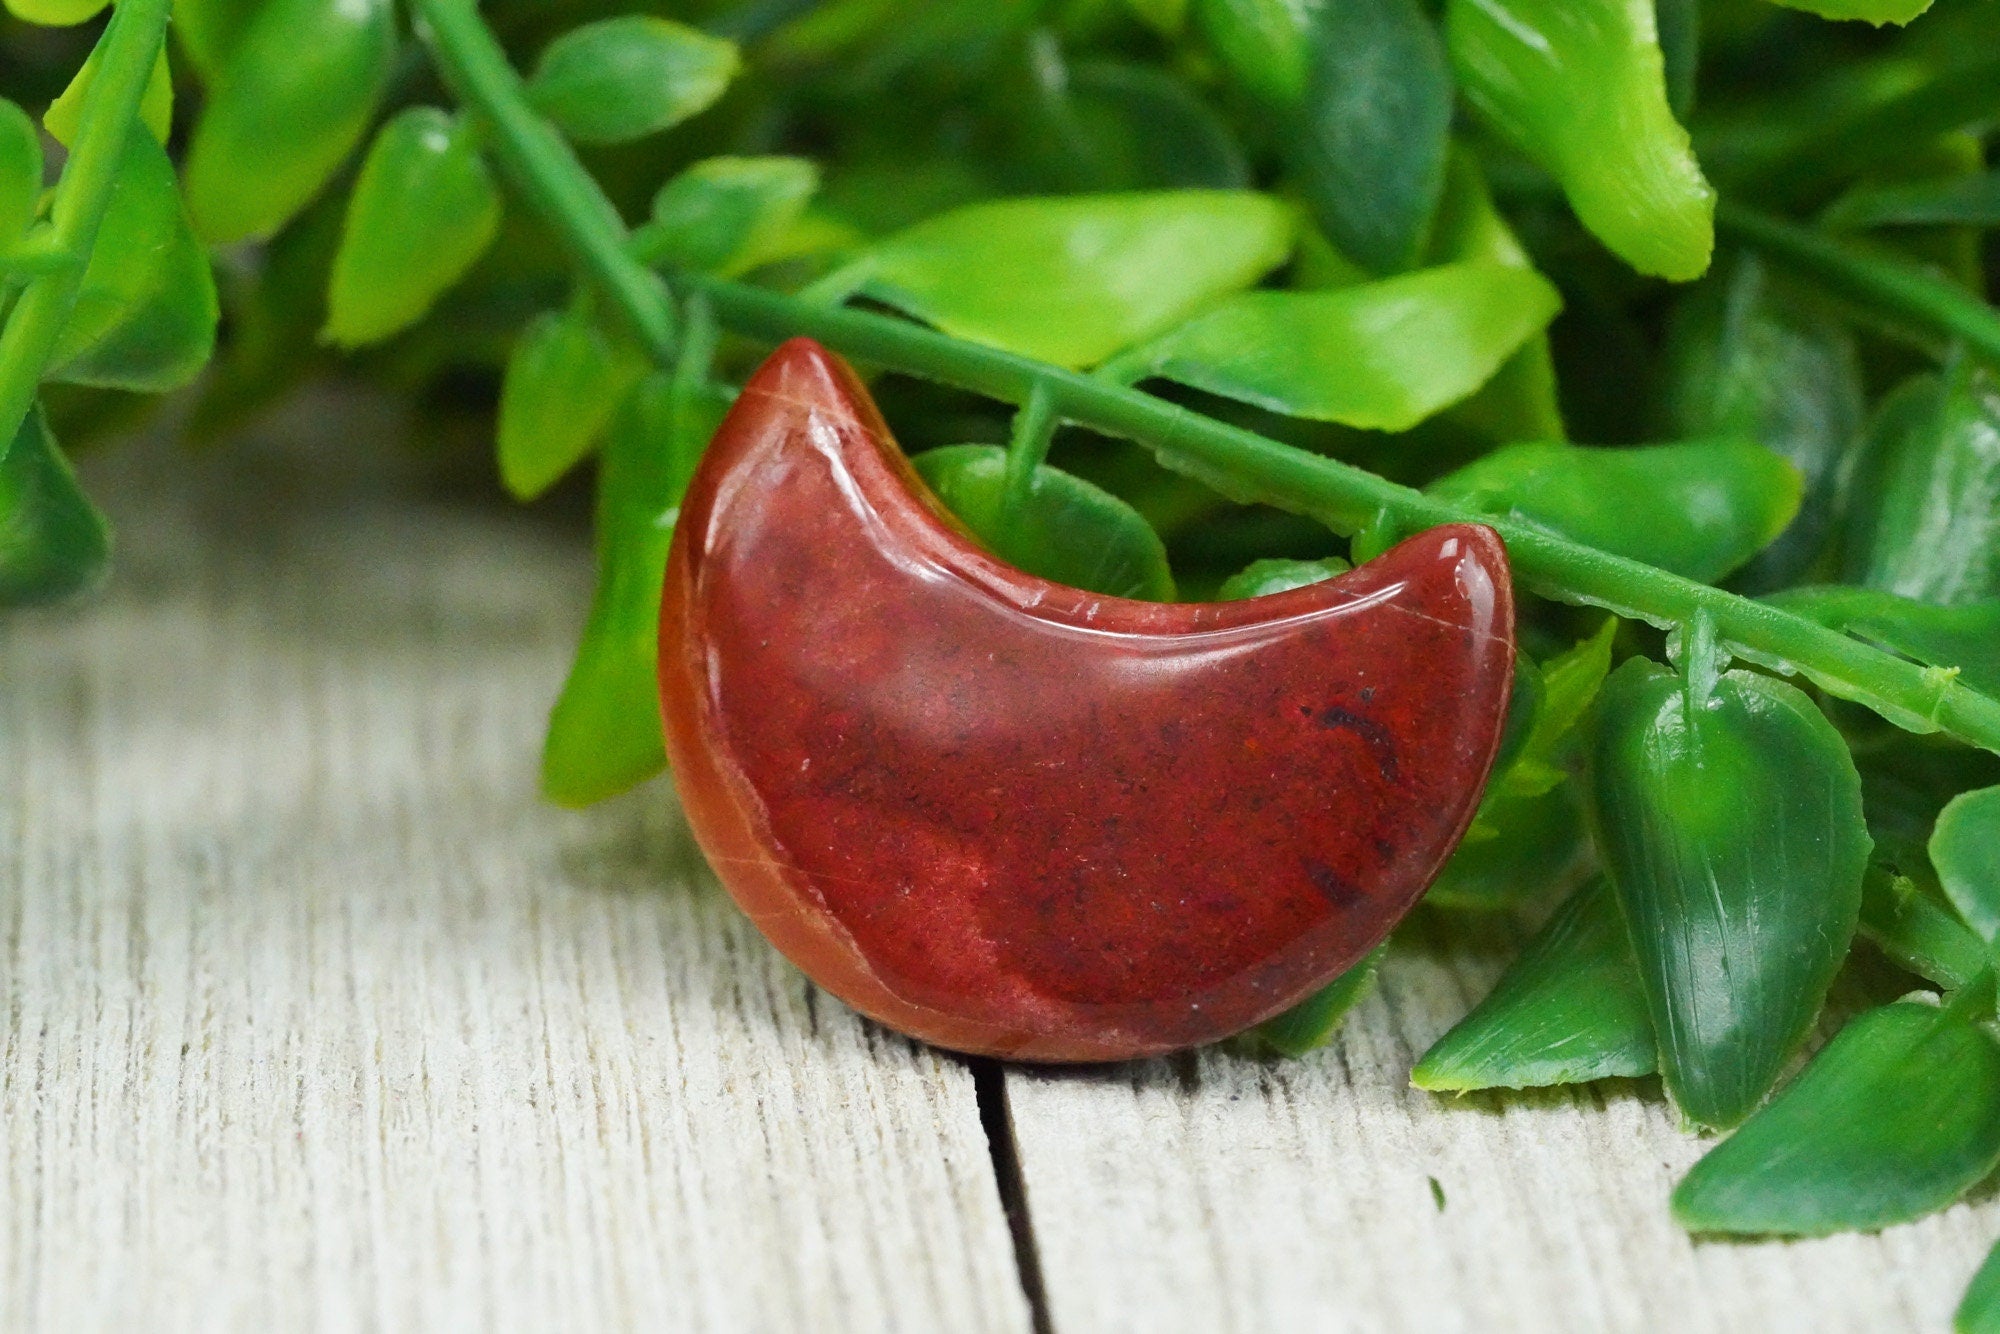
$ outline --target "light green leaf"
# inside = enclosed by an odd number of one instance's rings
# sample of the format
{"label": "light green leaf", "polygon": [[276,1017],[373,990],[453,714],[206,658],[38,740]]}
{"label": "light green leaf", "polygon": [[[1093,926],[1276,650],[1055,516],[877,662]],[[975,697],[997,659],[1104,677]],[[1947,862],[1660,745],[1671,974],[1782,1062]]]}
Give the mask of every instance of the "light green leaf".
{"label": "light green leaf", "polygon": [[1314,584],[1336,576],[1352,568],[1347,562],[1336,557],[1319,560],[1263,559],[1256,561],[1223,582],[1215,596],[1218,601],[1236,600],[1268,595]]}
{"label": "light green leaf", "polygon": [[1172,192],[1004,200],[967,206],[917,224],[864,253],[848,272],[828,279],[925,320],[953,335],[1073,368],[1095,365],[1119,350],[1172,327],[1212,300],[1250,285],[1284,259],[1291,246],[1292,217],[1281,203],[1249,192],[1178,191]]}
{"label": "light green leaf", "polygon": [[1851,1022],[1772,1103],[1698,1162],[1673,1193],[1673,1213],[1682,1226],[1697,1232],[1820,1236],[1840,1231],[1876,1229],[1922,1217],[1953,1202],[1990,1173],[2000,1158],[2000,1045],[1966,1017],[1931,1005],[1904,1001],[1870,1011]]}
{"label": "light green leaf", "polygon": [[29,23],[45,26],[72,26],[86,22],[105,8],[110,0],[6,0],[5,8],[17,17]]}
{"label": "light green leaf", "polygon": [[1402,431],[1475,392],[1526,340],[1543,329],[1561,305],[1554,288],[1533,271],[1483,262],[1443,266],[1324,292],[1243,292],[1119,360],[1111,373],[1151,374],[1288,415],[1388,431]]}
{"label": "light green leaf", "polygon": [[1128,0],[1129,7],[1140,18],[1164,36],[1174,37],[1179,35],[1185,24],[1189,0]]}
{"label": "light green leaf", "polygon": [[647,262],[728,275],[738,274],[787,255],[786,239],[819,187],[819,170],[810,160],[793,157],[717,157],[696,162],[662,186],[653,200],[650,221],[633,235],[633,247]]}
{"label": "light green leaf", "polygon": [[83,493],[50,432],[39,404],[25,419],[10,449],[0,457],[0,608],[51,602],[90,588],[101,580],[109,564],[110,537],[107,522]]}
{"label": "light green leaf", "polygon": [[520,500],[537,497],[589,453],[627,393],[646,370],[638,354],[614,342],[583,312],[571,310],[539,315],[524,328],[510,356],[503,379],[497,426],[499,467],[503,483]]}
{"label": "light green leaf", "polygon": [[1861,20],[1876,26],[1907,24],[1928,10],[1933,0],[1772,0],[1777,4],[1832,20]]}
{"label": "light green leaf", "polygon": [[343,235],[330,280],[324,339],[351,347],[383,339],[421,318],[439,295],[456,283],[493,241],[501,216],[500,195],[468,124],[434,107],[406,109],[382,127],[368,153],[348,204]]}
{"label": "light green leaf", "polygon": [[1688,1117],[1711,1127],[1734,1126],[1760,1103],[1804,1040],[1856,929],[1869,850],[1858,776],[1844,740],[1801,690],[1775,679],[1739,669],[1715,678],[1713,665],[1694,660],[1688,680],[1636,658],[1612,675],[1602,695],[1591,777],[1599,847],[1628,923],[1656,1032],[1667,1087]]}
{"label": "light green leaf", "polygon": [[1990,943],[2000,939],[2000,787],[1989,787],[1957,795],[1941,811],[1929,844],[1930,857],[1945,895],[1968,924]]}
{"label": "light green leaf", "polygon": [[213,80],[231,56],[264,0],[173,0],[171,29],[191,64],[205,82]]}
{"label": "light green leaf", "polygon": [[[100,61],[99,51],[94,48],[71,82],[44,113],[43,123],[49,134],[66,148],[72,146],[83,110],[84,100],[95,77]],[[140,119],[158,141],[165,143],[171,131],[173,104],[173,88],[164,47],[159,53],[142,94]]]}
{"label": "light green leaf", "polygon": [[1477,1007],[1433,1045],[1411,1071],[1414,1086],[1435,1092],[1537,1087],[1653,1073],[1657,1068],[1656,1044],[1638,969],[1615,898],[1602,879],[1592,879],[1566,900]]}
{"label": "light green leaf", "polygon": [[1252,1037],[1255,1044],[1284,1057],[1298,1057],[1327,1044],[1351,1010],[1372,991],[1381,962],[1390,948],[1385,941],[1315,994],[1253,1030]]}
{"label": "light green leaf", "polygon": [[1267,108],[1294,108],[1303,100],[1311,63],[1311,49],[1307,34],[1308,8],[1294,0],[1191,0],[1195,25],[1240,84]]}
{"label": "light green leaf", "polygon": [[967,528],[1000,557],[1043,579],[1114,596],[1167,602],[1175,596],[1164,545],[1149,524],[1127,503],[1087,482],[1045,464],[1037,467],[1022,506],[1010,513],[1005,507],[1007,450],[996,446],[958,445],[925,451],[912,460],[920,476]]}
{"label": "light green leaf", "polygon": [[1523,793],[1502,791],[1497,783],[1479,809],[1473,826],[1424,896],[1434,908],[1484,912],[1517,908],[1571,885],[1588,869],[1590,858],[1581,802],[1574,786],[1557,770],[1547,788]]}
{"label": "light green leaf", "polygon": [[1765,596],[1768,603],[1925,664],[1953,671],[1959,683],[2000,699],[2000,599],[1944,607],[1873,589],[1838,585],[1801,586]]}
{"label": "light green leaf", "polygon": [[35,220],[43,187],[44,162],[40,136],[32,120],[13,102],[0,97],[0,257],[13,248]]}
{"label": "light green leaf", "polygon": [[526,90],[530,101],[573,140],[590,143],[617,142],[653,134],[692,117],[718,100],[741,68],[735,44],[685,24],[652,16],[628,15],[587,24],[558,37],[544,51]]}

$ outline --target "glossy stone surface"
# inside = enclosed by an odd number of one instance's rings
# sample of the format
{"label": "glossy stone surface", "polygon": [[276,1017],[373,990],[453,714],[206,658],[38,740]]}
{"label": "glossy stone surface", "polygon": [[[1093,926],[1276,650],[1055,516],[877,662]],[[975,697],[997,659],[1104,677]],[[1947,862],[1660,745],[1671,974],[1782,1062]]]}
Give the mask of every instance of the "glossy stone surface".
{"label": "glossy stone surface", "polygon": [[1428,885],[1470,821],[1499,740],[1513,669],[1513,611],[1504,549],[1488,528],[1436,528],[1337,580],[1257,599],[1217,604],[1142,604],[1048,584],[985,555],[925,491],[847,367],[813,342],[793,340],[761,367],[717,435],[685,500],[665,582],[660,663],[669,750],[688,820],[721,880],[770,940],[822,986],[884,1023],[947,1048],[1040,1060],[1098,1060],[1153,1054],[1225,1037],[1297,1002],[1376,945]]}

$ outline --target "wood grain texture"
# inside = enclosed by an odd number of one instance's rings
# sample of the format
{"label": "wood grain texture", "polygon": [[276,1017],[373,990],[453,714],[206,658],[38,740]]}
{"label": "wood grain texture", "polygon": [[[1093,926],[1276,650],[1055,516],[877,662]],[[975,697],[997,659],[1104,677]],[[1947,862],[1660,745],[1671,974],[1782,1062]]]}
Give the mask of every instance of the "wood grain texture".
{"label": "wood grain texture", "polygon": [[314,404],[293,420],[320,456],[302,464],[268,440],[197,461],[155,444],[87,469],[123,539],[114,585],[93,605],[0,623],[0,1329],[402,1329],[1025,1330],[1029,1321],[967,1067],[874,1028],[812,993],[713,888],[661,785],[584,816],[547,809],[533,795],[540,731],[588,592],[581,533],[438,498],[409,500],[422,476],[360,443],[395,424]]}
{"label": "wood grain texture", "polygon": [[1266,1063],[1216,1050],[1122,1069],[1013,1071],[1007,1093],[1053,1325],[1060,1331],[1522,1331],[1945,1332],[1960,1293],[2000,1228],[1990,1188],[1939,1216],[1880,1234],[1794,1243],[1693,1242],[1670,1222],[1666,1197],[1703,1149],[1704,1141],[1680,1132],[1654,1081],[1611,1081],[1577,1090],[1439,1098],[1406,1085],[1412,1061],[1489,988],[1509,954],[1460,929],[1450,941],[1422,922],[1384,963],[1380,991],[1356,1010],[1332,1046],[1297,1062]]}

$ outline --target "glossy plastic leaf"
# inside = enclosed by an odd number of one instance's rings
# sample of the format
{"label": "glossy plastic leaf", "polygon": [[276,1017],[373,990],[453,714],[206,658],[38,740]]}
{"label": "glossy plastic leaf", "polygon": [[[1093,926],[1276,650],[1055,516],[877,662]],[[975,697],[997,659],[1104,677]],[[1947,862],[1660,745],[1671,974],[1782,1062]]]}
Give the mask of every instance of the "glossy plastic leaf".
{"label": "glossy plastic leaf", "polygon": [[110,0],[6,0],[6,9],[17,17],[30,23],[47,26],[69,26],[84,23],[105,8]]}
{"label": "glossy plastic leaf", "polygon": [[2000,1164],[2000,1044],[1969,1019],[1949,1009],[1908,1001],[1874,1009],[1849,1023],[1778,1098],[1700,1160],[1673,1193],[1673,1213],[1682,1226],[1696,1232],[1819,1236],[1845,1230],[1870,1230],[1916,1219],[1952,1203]]}
{"label": "glossy plastic leaf", "polygon": [[1856,496],[1846,574],[1850,580],[1915,599],[1949,605],[2000,598],[2000,375],[1962,359],[1943,377],[1922,376],[1904,385],[1885,401],[1871,430],[1852,493]]}
{"label": "glossy plastic leaf", "polygon": [[1574,785],[1558,774],[1557,781],[1541,791],[1519,794],[1490,791],[1473,826],[1426,893],[1425,901],[1436,907],[1460,911],[1493,911],[1514,909],[1573,885],[1588,868],[1589,851],[1582,805]]}
{"label": "glossy plastic leaf", "polygon": [[1889,24],[1902,25],[1910,22],[1928,10],[1934,0],[1772,0],[1778,4],[1832,20],[1861,20],[1877,26]]}
{"label": "glossy plastic leaf", "polygon": [[679,268],[734,275],[784,256],[786,233],[800,217],[819,185],[819,169],[805,158],[775,157],[716,157],[697,162],[666,183],[653,199],[651,219],[633,238],[635,250],[648,260]]}
{"label": "glossy plastic leaf", "polygon": [[1429,493],[1488,514],[1516,519],[1629,558],[1657,565],[1701,582],[1714,582],[1744,564],[1782,532],[1798,508],[1801,486],[1797,469],[1769,449],[1749,440],[1719,440],[1624,448],[1528,443],[1503,447],[1432,484]]}
{"label": "glossy plastic leaf", "polygon": [[1215,299],[1249,286],[1287,257],[1291,244],[1292,216],[1279,201],[1250,192],[1180,191],[1006,200],[967,206],[918,224],[880,243],[857,261],[858,290],[958,336],[1069,367],[1086,367],[1180,322]]}
{"label": "glossy plastic leaf", "polygon": [[1713,248],[1714,195],[1669,104],[1652,0],[1450,0],[1447,6],[1448,43],[1461,90],[1490,126],[1556,176],[1579,219],[1613,251],[1642,273],[1677,280],[1693,279],[1706,270]]}
{"label": "glossy plastic leaf", "polygon": [[[100,58],[98,50],[93,50],[71,82],[44,112],[43,123],[50,136],[66,147],[71,146],[81,118],[85,98],[97,72]],[[157,58],[142,94],[140,120],[163,145],[172,129],[173,89],[164,47]]]}
{"label": "glossy plastic leaf", "polygon": [[1364,428],[1401,431],[1472,394],[1522,345],[1545,327],[1561,305],[1554,287],[1531,270],[1485,262],[1442,266],[1330,291],[1294,292],[1260,291],[1240,294],[1121,359],[1118,365],[1285,414]]}
{"label": "glossy plastic leaf", "polygon": [[1381,963],[1389,948],[1385,942],[1305,1001],[1256,1027],[1252,1035],[1256,1044],[1283,1057],[1300,1057],[1327,1044],[1351,1010],[1372,991]]}
{"label": "glossy plastic leaf", "polygon": [[228,60],[263,0],[173,0],[171,30],[192,65],[205,81],[211,81]]}
{"label": "glossy plastic leaf", "polygon": [[625,141],[661,131],[702,111],[718,100],[741,68],[735,44],[679,22],[650,16],[627,15],[587,24],[559,37],[544,50],[526,90],[531,101],[574,141],[596,143]]}
{"label": "glossy plastic leaf", "polygon": [[1268,595],[1310,585],[1336,576],[1352,567],[1339,557],[1320,560],[1268,559],[1258,560],[1224,581],[1216,595],[1216,600],[1227,601]]}
{"label": "glossy plastic leaf", "polygon": [[626,394],[645,371],[638,355],[612,341],[586,314],[575,309],[538,316],[523,329],[508,360],[503,380],[497,425],[499,470],[505,487],[520,500],[536,498],[590,452]]}
{"label": "glossy plastic leaf", "polygon": [[1821,215],[1821,223],[1828,228],[1859,229],[1882,227],[1960,227],[1989,228],[2000,226],[2000,170],[1909,183],[1860,185],[1841,197]]}
{"label": "glossy plastic leaf", "polygon": [[1174,585],[1163,544],[1148,522],[1126,502],[1079,478],[1044,464],[1038,466],[1022,505],[1010,511],[1006,504],[1006,450],[998,446],[956,445],[927,451],[913,458],[917,470],[953,514],[998,556],[1046,580],[1116,596],[1162,601],[1174,598]]}
{"label": "glossy plastic leaf", "polygon": [[348,203],[343,234],[331,277],[323,338],[350,347],[381,340],[421,318],[437,297],[459,280],[491,243],[500,223],[500,194],[467,123],[433,107],[415,107],[402,112],[382,127],[368,152]]}
{"label": "glossy plastic leaf", "polygon": [[1348,256],[1378,273],[1399,271],[1415,264],[1443,186],[1453,106],[1453,83],[1442,41],[1418,0],[1340,0],[1313,9],[1308,32],[1308,65],[1297,125],[1286,128],[1285,141],[1299,187],[1326,235]]}
{"label": "glossy plastic leaf", "polygon": [[4,254],[18,242],[35,219],[43,186],[44,161],[39,133],[31,119],[13,102],[0,97],[0,256]]}
{"label": "glossy plastic leaf", "polygon": [[310,201],[362,140],[396,56],[394,20],[390,0],[269,0],[249,23],[208,91],[208,101],[194,132],[185,166],[189,207],[201,236],[214,244],[269,236]]}
{"label": "glossy plastic leaf", "polygon": [[1853,336],[1829,307],[1779,286],[1755,255],[1746,255],[1718,282],[1704,283],[1678,313],[1671,340],[1667,392],[1669,429],[1680,438],[1734,435],[1758,440],[1798,468],[1803,488],[1799,516],[1749,565],[1744,578],[1755,588],[1779,587],[1796,581],[1816,562],[1833,536],[1839,483],[1862,434],[1864,407],[1861,371]]}
{"label": "glossy plastic leaf", "polygon": [[1488,1088],[1524,1088],[1585,1082],[1606,1077],[1646,1075],[1657,1070],[1656,1044],[1637,965],[1616,900],[1603,879],[1592,879],[1565,901],[1482,1002],[1427,1051],[1412,1071],[1412,1084],[1427,1090],[1459,1092]]}
{"label": "glossy plastic leaf", "polygon": [[2000,700],[2000,599],[1945,607],[1871,589],[1848,586],[1803,586],[1770,595],[1764,600],[1836,630],[1851,634],[1921,663],[1955,672],[1958,682]]}
{"label": "glossy plastic leaf", "polygon": [[1247,155],[1226,123],[1181,78],[1157,67],[1124,61],[1092,60],[1065,67],[1050,34],[1048,42],[1035,45],[1032,63],[1040,95],[1033,115],[1020,117],[1018,154],[1035,188],[1058,192],[1192,188],[1241,189],[1250,183]]}
{"label": "glossy plastic leaf", "polygon": [[148,131],[135,127],[130,134],[107,208],[71,314],[50,356],[48,377],[65,382],[149,392],[161,391],[190,381],[206,363],[213,350],[218,319],[218,299],[208,257],[194,235],[166,153]]}
{"label": "glossy plastic leaf", "polygon": [[1929,853],[1943,891],[1965,922],[1990,943],[2000,940],[2000,787],[1989,787],[1957,795],[1941,811],[1929,844]]}
{"label": "glossy plastic leaf", "polygon": [[7,454],[0,456],[0,608],[51,602],[95,586],[108,567],[110,540],[107,522],[82,492],[38,405],[26,418]]}
{"label": "glossy plastic leaf", "polygon": [[1871,867],[1865,880],[1860,932],[1892,961],[1917,976],[1933,980],[1944,987],[1958,988],[1973,981],[1992,964],[1993,952],[1967,928],[1951,908],[1909,876],[1889,874],[1879,864]]}
{"label": "glossy plastic leaf", "polygon": [[667,553],[684,489],[727,404],[721,395],[677,382],[668,372],[654,372],[633,389],[606,433],[597,480],[596,530],[598,579],[577,657],[552,713],[542,761],[542,792],[564,806],[585,806],[624,791],[664,768],[666,761],[659,717],[657,661],[661,591]]}
{"label": "glossy plastic leaf", "polygon": [[1772,678],[1739,669],[1714,678],[1713,667],[1695,661],[1691,680],[1636,658],[1613,674],[1603,692],[1591,774],[1599,849],[1625,914],[1659,1043],[1666,1086],[1689,1118],[1717,1128],[1737,1124],[1762,1100],[1806,1037],[1856,928],[1871,841],[1862,815],[1860,783],[1844,740],[1801,690]]}

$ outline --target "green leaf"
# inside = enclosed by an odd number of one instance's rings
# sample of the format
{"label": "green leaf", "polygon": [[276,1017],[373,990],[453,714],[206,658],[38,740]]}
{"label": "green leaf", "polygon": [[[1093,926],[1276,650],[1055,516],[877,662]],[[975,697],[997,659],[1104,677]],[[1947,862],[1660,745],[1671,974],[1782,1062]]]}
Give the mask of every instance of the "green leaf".
{"label": "green leaf", "polygon": [[1589,851],[1581,803],[1574,785],[1558,770],[1552,783],[1540,791],[1517,793],[1502,791],[1497,783],[1481,806],[1473,826],[1426,893],[1425,901],[1435,907],[1464,911],[1510,910],[1572,884],[1588,866]]}
{"label": "green leaf", "polygon": [[628,789],[665,767],[657,668],[661,592],[665,563],[681,499],[702,452],[721,420],[727,400],[714,393],[679,384],[666,372],[653,372],[631,392],[607,432],[599,469],[596,518],[598,582],[574,665],[551,715],[541,770],[542,793],[553,802],[572,807],[588,805]]}
{"label": "green leaf", "polygon": [[589,143],[620,142],[656,133],[694,116],[717,101],[741,68],[735,44],[679,22],[654,17],[629,15],[586,24],[559,37],[546,48],[526,89],[530,102],[575,141]]}
{"label": "green leaf", "polygon": [[1990,943],[2000,940],[2000,787],[1989,787],[1957,795],[1941,811],[1929,844],[1929,853],[1943,891],[1965,922]]}
{"label": "green leaf", "polygon": [[1052,38],[1033,47],[1039,97],[1035,115],[1020,116],[1018,153],[1037,187],[1059,192],[1195,188],[1240,189],[1249,184],[1250,172],[1244,151],[1228,127],[1182,79],[1155,67],[1121,61],[1093,60],[1066,67]]}
{"label": "green leaf", "polygon": [[1023,507],[1010,514],[1005,510],[1007,450],[997,446],[958,445],[929,450],[911,460],[920,476],[974,535],[1004,560],[1049,581],[1114,596],[1167,602],[1175,596],[1164,545],[1149,524],[1129,504],[1081,479],[1044,464],[1037,467]]}
{"label": "green leaf", "polygon": [[1261,291],[1239,294],[1118,361],[1117,370],[1154,375],[1284,414],[1366,428],[1400,432],[1473,393],[1528,339],[1545,327],[1561,304],[1554,288],[1531,270],[1484,263],[1442,266],[1330,291],[1294,292]]}
{"label": "green leaf", "polygon": [[[44,113],[43,123],[50,136],[66,147],[71,147],[80,122],[86,96],[100,64],[100,52],[94,48],[71,82]],[[157,57],[142,95],[140,119],[158,141],[165,143],[171,131],[173,104],[173,87],[164,47]]]}
{"label": "green leaf", "polygon": [[1816,562],[1833,536],[1840,478],[1862,433],[1864,405],[1860,366],[1852,334],[1829,308],[1776,283],[1756,256],[1747,253],[1725,274],[1702,284],[1677,313],[1670,340],[1667,398],[1669,430],[1682,438],[1733,435],[1756,439],[1794,465],[1804,486],[1798,518],[1746,569],[1745,578],[1754,587],[1775,587],[1794,582]]}
{"label": "green leaf", "polygon": [[786,255],[785,240],[819,187],[819,170],[810,160],[793,157],[716,157],[697,162],[666,183],[653,198],[651,220],[633,236],[633,250],[648,262],[733,276]]}
{"label": "green leaf", "polygon": [[212,81],[226,63],[264,0],[173,0],[171,29],[189,61],[205,82]]}
{"label": "green leaf", "polygon": [[1851,490],[1857,502],[1851,519],[1847,579],[1923,601],[1952,605],[2000,598],[2000,376],[1961,357],[1944,377],[1922,376],[1904,384],[1883,403],[1872,428]]}
{"label": "green leaf", "polygon": [[1293,0],[1192,0],[1194,23],[1225,66],[1246,90],[1268,108],[1292,108],[1303,103],[1312,62],[1312,52],[1307,36],[1306,19],[1311,10]]}
{"label": "green leaf", "polygon": [[149,132],[135,126],[127,141],[104,218],[79,287],[76,302],[51,354],[47,379],[154,393],[188,382],[203,368],[213,350],[218,319],[217,294],[207,255],[194,236],[169,158]]}
{"label": "green leaf", "polygon": [[1832,20],[1862,20],[1879,27],[1888,24],[1902,25],[1910,22],[1930,8],[1932,0],[1772,0],[1777,4]]}
{"label": "green leaf", "polygon": [[1593,764],[1593,803],[1599,847],[1625,913],[1657,1034],[1666,1086],[1689,1118],[1717,1128],[1736,1124],[1760,1102],[1804,1040],[1855,932],[1870,844],[1863,817],[1860,784],[1844,740],[1800,689],[1742,669],[1715,678],[1713,665],[1697,661],[1688,680],[1636,658],[1612,675],[1603,692]]}
{"label": "green leaf", "polygon": [[1504,447],[1431,484],[1429,494],[1487,514],[1515,519],[1631,559],[1657,565],[1698,581],[1713,583],[1743,564],[1780,534],[1798,509],[1801,485],[1797,469],[1769,449],[1748,440],[1718,440],[1623,448],[1583,447],[1552,443],[1526,443]]}
{"label": "green leaf", "polygon": [[1453,84],[1443,46],[1430,19],[1414,0],[1345,0],[1316,7],[1310,20],[1308,64],[1298,123],[1284,131],[1291,164],[1316,220],[1336,246],[1363,265],[1378,272],[1397,272],[1415,263],[1443,188],[1453,106]]}
{"label": "green leaf", "polygon": [[73,473],[51,435],[39,405],[27,416],[8,451],[0,457],[0,608],[52,602],[95,586],[108,568],[110,540],[108,524],[79,488]]}
{"label": "green leaf", "polygon": [[908,228],[863,254],[850,272],[860,292],[931,323],[947,333],[1071,368],[1093,366],[1119,350],[1168,329],[1211,301],[1253,283],[1285,258],[1291,246],[1292,216],[1277,200],[1250,192],[1180,191],[1005,200],[969,205]]}
{"label": "green leaf", "polygon": [[1279,1055],[1296,1058],[1327,1044],[1351,1010],[1372,991],[1379,967],[1389,948],[1385,941],[1315,994],[1252,1030],[1254,1043]]}
{"label": "green leaf", "polygon": [[1146,23],[1164,36],[1171,37],[1178,36],[1184,27],[1189,0],[1128,0],[1129,8]]}
{"label": "green leaf", "polygon": [[1501,978],[1491,993],[1425,1053],[1411,1073],[1414,1086],[1436,1092],[1538,1087],[1652,1073],[1657,1069],[1656,1044],[1638,969],[1615,898],[1601,878],[1593,878],[1567,899]]}
{"label": "green leaf", "polygon": [[1764,599],[1772,605],[1865,640],[1916,661],[1953,672],[1960,683],[2000,699],[2000,599],[1944,607],[1877,590],[1847,586],[1804,586],[1769,595]]}
{"label": "green leaf", "polygon": [[1895,963],[1916,975],[1950,988],[1964,987],[1991,965],[1992,953],[1949,908],[1909,876],[1889,874],[1880,865],[1872,866],[1865,880],[1860,932]]}
{"label": "green leaf", "polygon": [[39,133],[31,119],[12,101],[0,97],[0,257],[13,248],[35,220],[43,187],[44,161]]}
{"label": "green leaf", "polygon": [[194,132],[186,163],[186,191],[198,231],[213,244],[268,237],[309,202],[361,141],[393,66],[396,44],[393,9],[388,0],[269,0],[249,23],[209,89],[208,102]]}
{"label": "green leaf", "polygon": [[331,277],[324,339],[350,347],[381,340],[420,319],[439,295],[456,283],[492,242],[500,224],[501,198],[468,124],[434,107],[413,107],[400,113],[377,132],[348,203],[343,234]]}
{"label": "green leaf", "polygon": [[583,311],[573,310],[539,315],[523,329],[508,360],[502,384],[497,426],[499,467],[503,483],[514,496],[525,501],[537,497],[589,453],[627,393],[645,371],[637,354],[613,342]]}
{"label": "green leaf", "polygon": [[19,18],[30,23],[46,26],[72,26],[88,21],[105,8],[110,0],[6,0],[5,8]]}
{"label": "green leaf", "polygon": [[1870,1011],[1848,1024],[1776,1100],[1698,1162],[1673,1193],[1673,1212],[1680,1225],[1696,1232],[1817,1236],[1848,1230],[1871,1230],[1919,1218],[1949,1204],[1989,1174],[2000,1158],[2000,1046],[1969,1019],[1949,1009],[1902,1001]]}
{"label": "green leaf", "polygon": [[1985,228],[2000,226],[2000,170],[1907,183],[1859,185],[1828,207],[1819,220],[1828,229],[1959,226]]}
{"label": "green leaf", "polygon": [[1488,124],[1556,177],[1580,220],[1612,250],[1642,273],[1677,280],[1697,278],[1707,268],[1713,248],[1714,195],[1669,104],[1653,0],[1448,0],[1446,37],[1462,91]]}
{"label": "green leaf", "polygon": [[1215,596],[1218,601],[1236,600],[1273,594],[1311,585],[1339,575],[1352,567],[1347,562],[1336,557],[1321,560],[1259,559],[1223,582]]}
{"label": "green leaf", "polygon": [[1995,1246],[1973,1278],[1954,1315],[1953,1328],[1955,1334],[2000,1334],[2000,1246]]}

